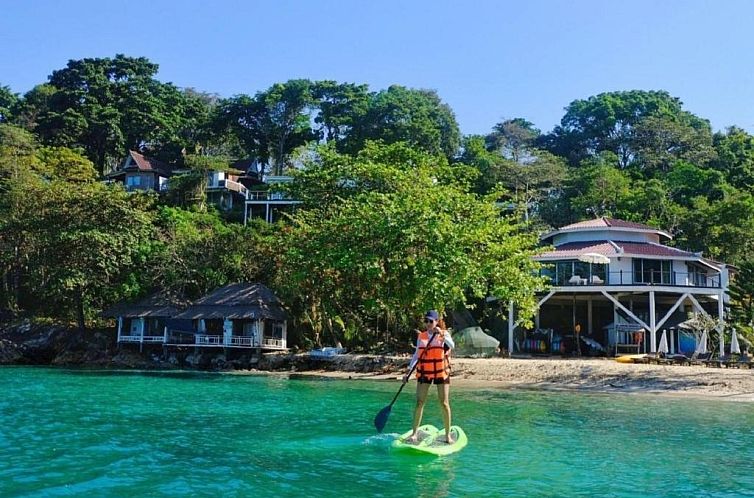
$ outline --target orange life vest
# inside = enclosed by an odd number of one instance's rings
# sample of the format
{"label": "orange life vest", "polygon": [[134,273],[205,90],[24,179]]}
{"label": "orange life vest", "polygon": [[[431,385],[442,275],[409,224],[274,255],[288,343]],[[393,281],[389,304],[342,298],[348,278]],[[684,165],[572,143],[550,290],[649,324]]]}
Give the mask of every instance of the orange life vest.
{"label": "orange life vest", "polygon": [[445,379],[449,377],[449,367],[444,347],[444,340],[438,335],[435,336],[431,344],[428,344],[431,336],[425,331],[418,335],[419,358],[416,373],[416,378],[436,379],[434,378]]}

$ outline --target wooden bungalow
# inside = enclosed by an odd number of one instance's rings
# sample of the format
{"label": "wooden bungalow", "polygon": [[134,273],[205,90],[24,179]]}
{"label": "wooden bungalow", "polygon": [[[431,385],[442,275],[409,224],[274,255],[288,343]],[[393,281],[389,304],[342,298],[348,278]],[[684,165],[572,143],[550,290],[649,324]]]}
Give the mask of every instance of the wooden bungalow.
{"label": "wooden bungalow", "polygon": [[222,287],[196,301],[184,311],[175,317],[179,319],[191,320],[195,331],[194,346],[205,347],[244,348],[254,348],[262,350],[287,350],[287,315],[280,301],[268,287],[258,283],[237,283]]}
{"label": "wooden bungalow", "polygon": [[134,151],[129,151],[129,153],[116,170],[107,175],[108,180],[123,183],[128,191],[147,191],[151,190],[162,192],[167,190],[169,178],[176,173],[174,166],[162,162],[156,159],[148,157]]}
{"label": "wooden bungalow", "polygon": [[157,343],[164,344],[168,342],[168,331],[191,327],[189,322],[182,323],[175,317],[188,306],[189,302],[178,297],[165,293],[156,293],[134,303],[119,303],[103,312],[103,316],[115,318],[117,322],[117,343]]}

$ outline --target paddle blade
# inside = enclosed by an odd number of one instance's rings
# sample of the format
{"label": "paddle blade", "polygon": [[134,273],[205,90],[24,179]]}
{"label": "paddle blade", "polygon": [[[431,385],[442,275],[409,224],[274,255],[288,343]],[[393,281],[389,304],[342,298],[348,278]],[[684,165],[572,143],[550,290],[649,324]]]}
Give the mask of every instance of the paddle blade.
{"label": "paddle blade", "polygon": [[374,420],[374,424],[379,434],[382,432],[388,420],[391,411],[392,405],[388,405],[381,410],[376,416]]}

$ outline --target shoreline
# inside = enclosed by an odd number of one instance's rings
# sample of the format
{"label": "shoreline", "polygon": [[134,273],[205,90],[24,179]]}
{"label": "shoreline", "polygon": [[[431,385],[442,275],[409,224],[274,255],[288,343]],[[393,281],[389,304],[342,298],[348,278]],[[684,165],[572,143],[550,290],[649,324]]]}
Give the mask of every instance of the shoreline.
{"label": "shoreline", "polygon": [[[496,358],[473,359],[469,358],[454,358],[453,363],[452,385],[462,390],[485,389],[506,389],[515,390],[665,396],[674,398],[715,400],[741,402],[754,402],[754,370],[730,368],[715,368],[700,366],[621,364],[610,358],[589,359],[533,358],[518,359]],[[339,364],[322,365],[327,368],[270,372],[263,370],[239,370],[225,373],[236,375],[263,375],[278,374],[293,378],[298,377],[327,378],[345,380],[369,380],[399,383],[403,370],[399,368],[367,372],[347,368],[351,361],[339,357]],[[344,357],[353,356],[355,362],[358,355],[343,355]]]}

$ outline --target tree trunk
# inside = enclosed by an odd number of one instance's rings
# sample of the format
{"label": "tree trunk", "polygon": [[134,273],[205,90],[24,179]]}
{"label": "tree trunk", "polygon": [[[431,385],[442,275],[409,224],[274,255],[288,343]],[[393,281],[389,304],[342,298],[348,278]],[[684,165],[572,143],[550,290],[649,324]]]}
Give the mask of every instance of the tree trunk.
{"label": "tree trunk", "polygon": [[83,291],[79,290],[76,297],[77,319],[80,332],[84,332],[85,328],[84,303]]}

